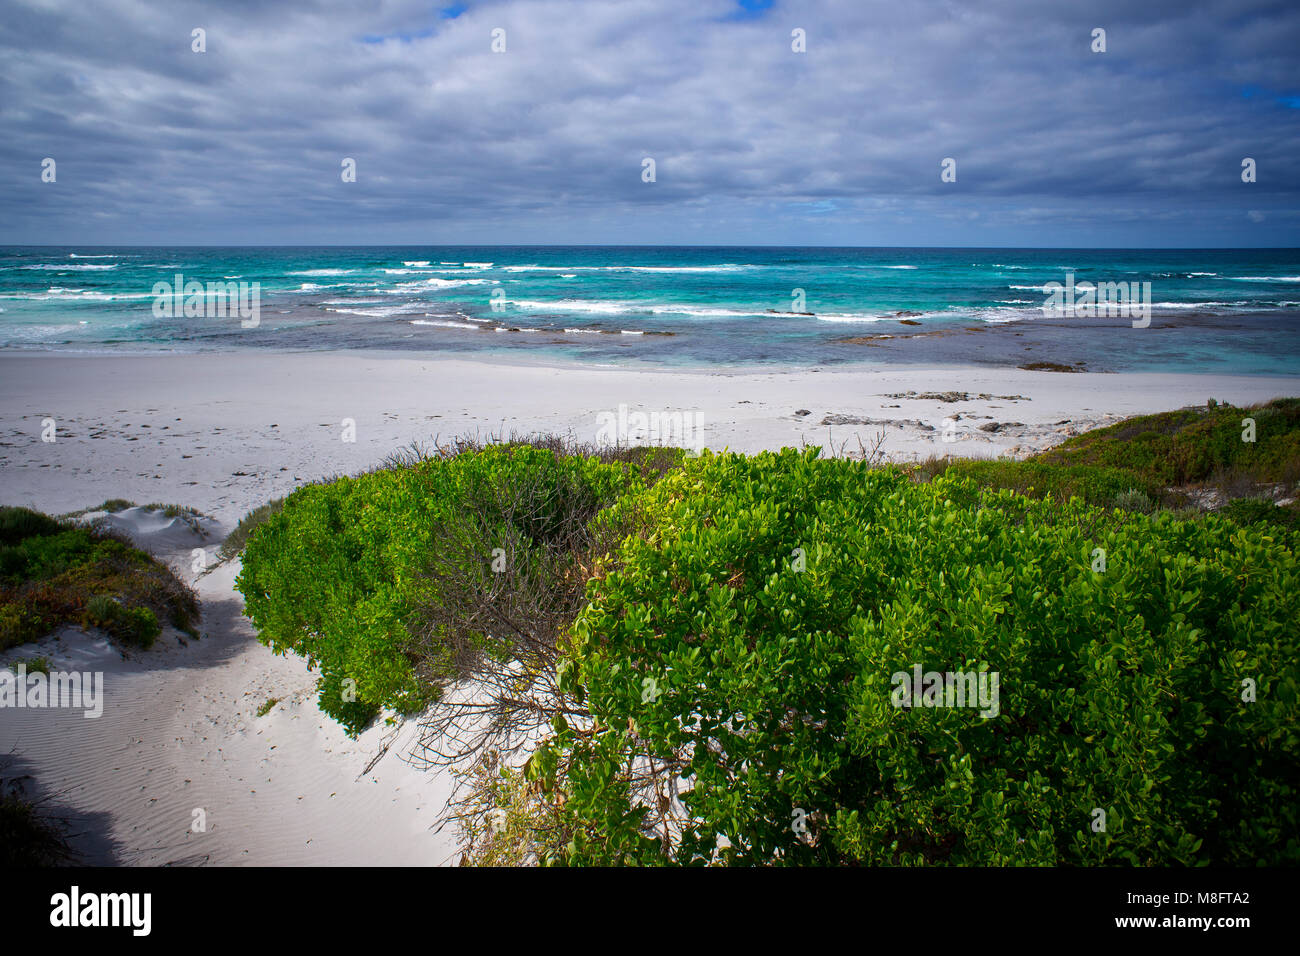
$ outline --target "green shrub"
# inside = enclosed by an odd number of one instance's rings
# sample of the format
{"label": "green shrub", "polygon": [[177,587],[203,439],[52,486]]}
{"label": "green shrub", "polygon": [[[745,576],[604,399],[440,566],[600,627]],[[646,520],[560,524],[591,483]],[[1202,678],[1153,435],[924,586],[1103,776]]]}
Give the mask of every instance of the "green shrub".
{"label": "green shrub", "polygon": [[126,643],[148,649],[162,632],[156,614],[148,607],[125,607],[112,597],[105,595],[94,596],[86,605],[86,626],[95,627]]}
{"label": "green shrub", "polygon": [[22,507],[0,507],[0,545],[14,545],[27,538],[58,533],[62,527],[55,518]]}
{"label": "green shrub", "polygon": [[122,609],[120,604],[109,595],[98,595],[88,601],[86,607],[86,622],[88,626],[106,629],[118,619]]}
{"label": "green shrub", "polygon": [[113,634],[128,643],[144,648],[150,647],[161,633],[161,627],[153,610],[147,607],[133,607],[124,609],[119,619],[117,630]]}
{"label": "green shrub", "polygon": [[40,673],[48,675],[50,671],[50,662],[48,658],[41,656],[27,658],[16,658],[10,661],[7,666],[12,669],[22,665],[29,674]]}
{"label": "green shrub", "polygon": [[87,624],[100,627],[119,641],[148,648],[161,631],[160,619],[193,636],[199,611],[196,594],[166,566],[112,532],[17,509],[0,509],[0,522],[11,530],[8,543],[0,546],[0,649],[39,639],[63,624]]}
{"label": "green shrub", "polygon": [[[655,463],[610,462],[524,445],[491,446],[446,458],[415,457],[410,465],[299,489],[249,535],[236,585],[262,641],[279,653],[296,652],[320,669],[320,707],[356,734],[384,707],[413,714],[438,697],[442,683],[456,675],[469,656],[501,652],[514,628],[530,626],[522,614],[494,629],[491,614],[459,624],[438,610],[465,598],[500,597],[526,579],[530,595],[576,585],[579,595],[584,578],[577,570],[584,525],[600,508],[644,481]],[[494,549],[507,564],[510,574],[493,574]]]}
{"label": "green shrub", "polygon": [[19,603],[0,603],[0,651],[28,642],[38,640],[47,634],[50,629],[40,615],[31,608]]}
{"label": "green shrub", "polygon": [[[1213,516],[1191,522],[1025,498],[950,475],[917,485],[900,473],[788,450],[749,457],[705,455],[614,510],[636,507],[649,522],[589,584],[589,604],[575,623],[559,683],[590,708],[591,722],[554,718],[555,735],[529,760],[529,777],[563,794],[564,843],[544,849],[551,863],[728,863],[1249,865],[1300,861],[1300,735],[1294,717],[1300,681],[1295,621],[1300,614],[1300,571],[1290,548]],[[892,674],[925,671],[991,671],[1000,674],[1000,714],[986,718],[972,708],[894,707]],[[673,778],[681,779],[685,816],[672,814]],[[1257,701],[1242,701],[1246,679],[1256,682]],[[1105,832],[1093,831],[1098,808],[1106,813]]]}

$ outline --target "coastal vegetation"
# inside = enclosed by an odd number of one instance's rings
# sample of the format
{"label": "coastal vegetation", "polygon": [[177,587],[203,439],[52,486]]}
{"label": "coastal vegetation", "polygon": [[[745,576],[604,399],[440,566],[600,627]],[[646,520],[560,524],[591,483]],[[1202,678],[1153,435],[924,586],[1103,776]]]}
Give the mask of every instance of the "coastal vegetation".
{"label": "coastal vegetation", "polygon": [[1078,435],[1025,461],[935,458],[919,467],[927,476],[947,472],[970,477],[984,487],[1011,489],[1031,497],[1080,498],[1094,505],[1109,507],[1137,504],[1139,509],[1183,510],[1189,515],[1200,514],[1206,504],[1220,515],[1247,524],[1263,523],[1294,529],[1300,514],[1295,488],[1300,479],[1300,399],[1286,398],[1243,409],[1210,400],[1205,406],[1137,417]]}
{"label": "coastal vegetation", "polygon": [[124,537],[100,524],[87,525],[18,507],[0,507],[0,651],[39,639],[64,625],[96,626],[124,645],[146,648],[152,645],[165,622],[195,637],[199,608],[195,593],[160,561],[132,546]]}
{"label": "coastal vegetation", "polygon": [[[249,535],[237,585],[264,643],[319,666],[321,706],[354,733],[382,714],[421,722],[420,754],[458,769],[465,783],[456,809],[466,837],[466,862],[550,864],[1242,864],[1300,862],[1297,616],[1300,608],[1292,505],[1278,506],[1297,478],[1295,399],[1246,410],[1218,406],[1137,419],[1081,436],[1027,462],[937,462],[905,467],[821,455],[818,449],[690,457],[674,449],[581,449],[554,438],[458,445],[397,457],[380,471],[299,489]],[[977,708],[896,693],[900,674],[969,674],[1000,697]],[[1197,506],[1210,484],[1229,500],[1215,512]],[[1242,441],[1242,417],[1255,418],[1254,441]]]}

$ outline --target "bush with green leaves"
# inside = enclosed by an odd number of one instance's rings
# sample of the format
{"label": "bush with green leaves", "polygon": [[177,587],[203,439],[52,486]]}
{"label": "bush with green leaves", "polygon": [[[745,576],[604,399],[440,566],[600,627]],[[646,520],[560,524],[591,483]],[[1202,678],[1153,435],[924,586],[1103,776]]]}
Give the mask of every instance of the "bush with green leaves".
{"label": "bush with green leaves", "polygon": [[[534,611],[547,591],[571,588],[580,596],[585,575],[581,570],[581,531],[604,506],[641,484],[658,465],[565,454],[528,444],[490,446],[447,457],[416,457],[404,466],[299,489],[250,533],[236,585],[262,640],[278,653],[299,653],[320,671],[320,707],[355,734],[386,707],[406,715],[419,712],[441,695],[442,686],[478,655],[520,654],[511,637],[527,627],[528,606],[511,607],[508,601],[483,602],[484,594],[502,598],[501,586],[526,581]],[[462,610],[454,619],[443,612],[450,606]],[[517,612],[502,621],[501,608]]]}
{"label": "bush with green leaves", "polygon": [[[1294,482],[1300,479],[1300,398],[1283,398],[1243,409],[1221,404],[1131,418],[1117,424],[1083,433],[1035,457],[1038,462],[1055,465],[1094,465],[1127,470],[1142,480],[1164,486],[1200,482],[1227,475],[1257,482]],[[1247,435],[1246,418],[1254,423],[1253,435]]]}
{"label": "bush with green leaves", "polygon": [[48,515],[21,507],[0,507],[0,546],[8,547],[20,544],[26,539],[56,534],[64,528],[59,521]]}
{"label": "bush with green leaves", "polygon": [[105,528],[56,519],[24,508],[4,507],[0,509],[0,649],[39,639],[64,624],[98,626],[123,642],[142,647],[150,646],[161,630],[160,621],[165,621],[182,631],[195,636],[199,609],[196,594],[164,564]]}
{"label": "bush with green leaves", "polygon": [[[560,667],[560,686],[589,709],[590,721],[553,719],[554,735],[533,755],[526,770],[566,819],[562,838],[541,850],[544,862],[576,864],[1002,864],[1241,865],[1300,862],[1300,731],[1294,719],[1300,691],[1300,574],[1293,551],[1267,535],[1212,516],[1186,522],[989,490],[951,474],[917,485],[900,472],[788,450],[751,456],[705,455],[614,510],[636,508],[646,522],[594,578]],[[971,707],[895,707],[893,674],[923,671],[999,673],[1000,709],[992,718]]]}
{"label": "bush with green leaves", "polygon": [[109,595],[97,595],[86,604],[86,625],[98,628],[126,643],[146,648],[150,647],[162,631],[156,615],[149,607],[126,607]]}

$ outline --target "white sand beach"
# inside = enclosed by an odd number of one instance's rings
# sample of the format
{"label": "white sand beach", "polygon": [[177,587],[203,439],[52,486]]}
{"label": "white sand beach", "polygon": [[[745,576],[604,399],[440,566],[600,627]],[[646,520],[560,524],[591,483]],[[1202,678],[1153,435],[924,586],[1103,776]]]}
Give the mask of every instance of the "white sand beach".
{"label": "white sand beach", "polygon": [[[38,794],[68,814],[79,831],[74,843],[90,862],[256,864],[444,864],[457,862],[455,833],[435,828],[452,781],[403,762],[414,727],[373,727],[354,742],[317,709],[313,676],[299,658],[278,658],[256,641],[233,587],[237,561],[197,577],[190,568],[193,547],[214,551],[247,511],[308,482],[371,468],[405,445],[472,434],[548,431],[594,441],[602,412],[695,412],[708,448],[747,451],[801,444],[872,446],[883,431],[882,454],[897,461],[947,454],[975,457],[1023,456],[1117,418],[1217,400],[1242,405],[1300,392],[1300,378],[1034,372],[990,367],[694,372],[540,366],[360,353],[257,353],[93,357],[46,353],[0,354],[0,503],[59,513],[95,506],[109,498],[188,505],[213,518],[202,537],[180,521],[133,508],[114,519],[197,587],[203,605],[202,640],[186,640],[168,630],[151,651],[123,655],[100,637],[72,629],[8,656],[46,655],[58,668],[106,672],[107,697],[102,718],[55,710],[0,712],[0,752],[15,755],[10,773],[31,774]],[[205,811],[206,831],[191,829],[195,809]],[[260,718],[256,710],[273,697],[280,700]]]}

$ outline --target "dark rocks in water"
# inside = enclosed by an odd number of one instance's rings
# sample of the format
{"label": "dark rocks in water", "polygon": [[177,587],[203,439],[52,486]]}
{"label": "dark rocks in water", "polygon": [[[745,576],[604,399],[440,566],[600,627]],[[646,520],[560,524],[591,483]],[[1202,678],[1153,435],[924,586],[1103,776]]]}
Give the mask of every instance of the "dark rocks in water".
{"label": "dark rocks in water", "polygon": [[1039,361],[1021,365],[1017,367],[1022,370],[1041,371],[1064,372],[1069,373],[1085,371],[1081,362],[1076,366],[1065,365],[1061,363],[1046,361]]}
{"label": "dark rocks in water", "polygon": [[1024,427],[1024,423],[1016,422],[1007,422],[1003,423],[995,422],[989,422],[979,426],[979,430],[991,433],[995,433],[1005,428],[1020,427]]}
{"label": "dark rocks in water", "polygon": [[808,415],[811,413],[809,409],[799,409],[793,413],[795,417],[803,417]]}
{"label": "dark rocks in water", "polygon": [[918,326],[922,324],[916,320],[910,319],[900,319],[900,324],[912,326]]}
{"label": "dark rocks in water", "polygon": [[765,311],[771,314],[788,315],[815,316],[817,313],[805,311],[794,311],[778,310],[769,308]]}

